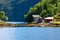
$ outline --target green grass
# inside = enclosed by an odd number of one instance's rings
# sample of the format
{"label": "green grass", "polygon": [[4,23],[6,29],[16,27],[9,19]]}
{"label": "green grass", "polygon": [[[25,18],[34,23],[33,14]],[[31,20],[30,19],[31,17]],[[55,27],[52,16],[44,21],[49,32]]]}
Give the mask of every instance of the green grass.
{"label": "green grass", "polygon": [[57,22],[53,22],[53,24],[60,24],[60,21],[55,21]]}

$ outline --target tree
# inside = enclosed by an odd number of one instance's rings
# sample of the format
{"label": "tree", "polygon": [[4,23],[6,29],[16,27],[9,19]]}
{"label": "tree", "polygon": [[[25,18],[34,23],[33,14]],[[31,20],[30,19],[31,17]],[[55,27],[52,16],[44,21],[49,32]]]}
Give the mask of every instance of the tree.
{"label": "tree", "polygon": [[50,17],[56,14],[56,12],[57,14],[59,10],[60,12],[60,0],[41,0],[40,2],[36,4],[33,8],[30,8],[28,12],[25,16],[26,19],[25,19],[28,23],[28,21],[32,21],[32,15],[39,15],[43,18],[48,17]]}
{"label": "tree", "polygon": [[8,17],[6,16],[4,11],[0,11],[0,20],[8,20]]}
{"label": "tree", "polygon": [[33,21],[33,16],[32,18],[33,12],[33,8],[29,8],[31,9],[29,10],[30,12],[29,11],[27,15],[24,15],[25,22],[29,22],[29,23]]}

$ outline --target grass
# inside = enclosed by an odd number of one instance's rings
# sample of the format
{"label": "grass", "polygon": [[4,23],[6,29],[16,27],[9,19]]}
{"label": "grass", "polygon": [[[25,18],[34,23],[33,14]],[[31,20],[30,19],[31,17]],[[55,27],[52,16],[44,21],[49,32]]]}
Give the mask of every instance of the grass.
{"label": "grass", "polygon": [[60,21],[57,21],[53,22],[53,24],[59,24],[60,26]]}

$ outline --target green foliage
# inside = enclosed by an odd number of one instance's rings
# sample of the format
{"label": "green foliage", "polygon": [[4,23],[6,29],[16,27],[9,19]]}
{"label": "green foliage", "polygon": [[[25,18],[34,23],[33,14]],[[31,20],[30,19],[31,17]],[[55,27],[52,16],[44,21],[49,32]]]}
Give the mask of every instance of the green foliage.
{"label": "green foliage", "polygon": [[8,20],[8,17],[6,16],[4,11],[0,11],[0,20]]}
{"label": "green foliage", "polygon": [[30,23],[31,22],[33,21],[33,16],[32,18],[33,13],[33,9],[31,7],[29,11],[31,11],[27,13],[29,14],[25,15],[24,14],[25,21]]}
{"label": "green foliage", "polygon": [[29,11],[25,16],[25,21],[32,21],[33,17],[32,19],[32,15],[40,15],[42,18],[54,16],[56,13],[60,12],[60,0],[41,0],[40,2],[36,4],[32,9],[31,7]]}
{"label": "green foliage", "polygon": [[0,19],[4,18],[5,16],[5,14],[2,10],[0,13]]}
{"label": "green foliage", "polygon": [[8,20],[8,18],[9,17],[5,16],[5,20]]}

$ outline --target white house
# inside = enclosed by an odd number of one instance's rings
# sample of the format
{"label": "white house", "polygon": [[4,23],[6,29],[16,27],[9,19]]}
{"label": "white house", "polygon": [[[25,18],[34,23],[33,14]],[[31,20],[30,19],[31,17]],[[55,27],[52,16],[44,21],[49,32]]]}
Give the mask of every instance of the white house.
{"label": "white house", "polygon": [[37,23],[42,22],[42,18],[38,15],[32,15],[34,20],[34,23]]}
{"label": "white house", "polygon": [[44,19],[45,22],[50,22],[54,20],[54,17],[47,17],[45,18]]}

